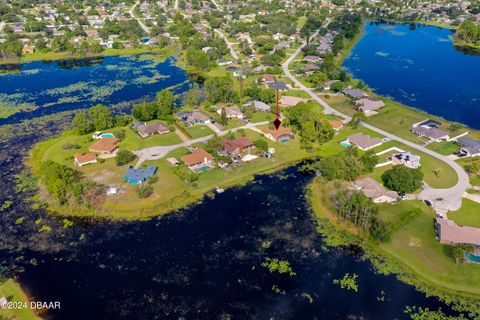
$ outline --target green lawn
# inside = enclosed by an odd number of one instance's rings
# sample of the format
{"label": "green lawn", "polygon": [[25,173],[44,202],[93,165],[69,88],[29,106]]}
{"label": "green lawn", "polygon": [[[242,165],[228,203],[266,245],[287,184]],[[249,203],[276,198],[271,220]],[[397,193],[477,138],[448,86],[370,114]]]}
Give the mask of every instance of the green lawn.
{"label": "green lawn", "polygon": [[149,147],[156,146],[163,146],[176,144],[181,143],[181,139],[173,132],[165,134],[156,134],[150,137],[142,138],[135,132],[130,128],[126,128],[126,135],[125,139],[120,142],[119,147],[123,149],[132,150],[138,150]]}
{"label": "green lawn", "polygon": [[[391,242],[378,245],[371,243],[374,249],[378,248],[395,262],[411,271],[421,279],[436,287],[452,292],[480,296],[480,266],[473,264],[455,264],[454,259],[449,255],[450,247],[439,243],[435,238],[434,225],[435,212],[420,201],[402,201],[393,205],[379,205],[379,216],[391,225],[397,223],[397,229],[393,232]],[[326,201],[329,197],[327,193],[333,188],[320,184],[316,179],[310,186],[312,207],[317,218],[326,218],[338,228],[346,229],[355,234],[357,230],[339,221],[335,214],[331,212]],[[419,213],[406,219],[407,213],[420,209]],[[403,215],[404,219],[401,224],[399,222]]]}
{"label": "green lawn", "polygon": [[275,116],[272,113],[268,112],[255,112],[249,120],[254,123],[268,121],[273,121]]}
{"label": "green lawn", "polygon": [[448,218],[456,222],[458,225],[475,227],[480,228],[480,204],[471,200],[467,199],[463,199],[461,209],[457,211],[448,213]]}
{"label": "green lawn", "polygon": [[185,128],[185,129],[190,136],[194,139],[210,135],[214,133],[212,130],[205,125],[198,125],[190,127]]}
{"label": "green lawn", "polygon": [[29,300],[26,294],[22,290],[19,284],[13,279],[10,279],[0,285],[0,297],[6,297],[9,301],[13,301],[18,302],[27,303],[27,308],[11,309],[0,309],[0,318],[5,319],[25,320],[29,320],[40,319],[30,307]]}
{"label": "green lawn", "polygon": [[292,96],[306,99],[310,99],[311,98],[309,94],[302,90],[296,89],[291,89],[282,94],[282,95],[287,96]]}
{"label": "green lawn", "polygon": [[228,130],[243,126],[246,124],[241,120],[239,119],[229,119],[227,124],[228,125],[224,126],[223,130]]}
{"label": "green lawn", "polygon": [[445,142],[438,142],[430,143],[427,147],[427,148],[443,155],[450,155],[457,151],[459,147],[457,143],[453,141],[448,141],[450,142],[443,141]]}

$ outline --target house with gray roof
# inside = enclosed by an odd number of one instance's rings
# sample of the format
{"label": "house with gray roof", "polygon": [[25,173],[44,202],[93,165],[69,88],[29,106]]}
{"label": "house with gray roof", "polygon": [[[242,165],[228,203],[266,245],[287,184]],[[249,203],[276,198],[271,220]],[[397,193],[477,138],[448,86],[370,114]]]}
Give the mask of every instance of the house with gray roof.
{"label": "house with gray roof", "polygon": [[145,138],[153,135],[157,133],[162,134],[164,134],[169,133],[169,129],[160,122],[154,122],[156,123],[145,124],[137,127],[137,133],[143,138]]}
{"label": "house with gray roof", "polygon": [[275,90],[281,91],[288,90],[288,86],[284,83],[286,82],[271,82],[267,84],[268,87]]}
{"label": "house with gray roof", "polygon": [[371,137],[362,133],[357,133],[347,138],[347,142],[354,145],[360,149],[361,150],[366,151],[381,145],[383,143],[382,139],[381,139],[377,137]]}
{"label": "house with gray roof", "polygon": [[417,127],[413,127],[411,131],[418,136],[428,138],[428,139],[436,142],[445,141],[449,139],[449,133],[447,132],[434,127],[430,127],[418,126]]}
{"label": "house with gray roof", "polygon": [[363,90],[359,89],[347,89],[343,91],[344,94],[354,99],[360,99],[368,96]]}
{"label": "house with gray roof", "polygon": [[249,100],[243,105],[245,106],[252,105],[255,110],[258,111],[265,112],[269,112],[271,108],[270,105],[267,104],[259,100]]}
{"label": "house with gray roof", "polygon": [[480,141],[476,140],[466,137],[461,137],[463,138],[459,138],[457,142],[460,146],[461,150],[460,151],[465,154],[467,155],[465,156],[471,157],[480,156]]}

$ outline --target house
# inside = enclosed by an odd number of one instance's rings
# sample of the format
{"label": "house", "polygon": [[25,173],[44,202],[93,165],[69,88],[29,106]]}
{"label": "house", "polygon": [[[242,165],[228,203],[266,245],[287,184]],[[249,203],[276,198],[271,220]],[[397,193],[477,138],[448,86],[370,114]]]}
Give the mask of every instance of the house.
{"label": "house", "polygon": [[429,139],[430,140],[437,142],[450,139],[449,138],[449,136],[448,132],[439,129],[435,127],[431,127],[417,126],[418,127],[413,127],[411,131],[415,134],[421,137],[425,137]]}
{"label": "house", "polygon": [[275,79],[273,75],[269,74],[265,74],[261,76],[260,79],[262,83],[268,83],[275,82]]}
{"label": "house", "polygon": [[308,55],[304,57],[304,60],[311,63],[316,63],[322,60],[320,57],[312,55]]}
{"label": "house", "polygon": [[326,82],[325,83],[323,86],[323,90],[329,90],[331,89],[331,85],[334,83],[339,82],[339,80],[330,80]]}
{"label": "house", "polygon": [[399,153],[394,154],[388,159],[392,162],[391,163],[395,165],[402,164],[409,168],[415,169],[419,167],[420,167],[420,156],[415,155],[410,152],[401,152]]}
{"label": "house", "polygon": [[198,110],[193,110],[195,111],[181,111],[177,113],[176,117],[181,121],[188,126],[201,125],[208,123],[210,123],[210,118],[206,115],[202,113]]}
{"label": "house", "polygon": [[307,75],[313,74],[316,71],[320,70],[320,66],[313,64],[306,64],[303,68],[303,72]]}
{"label": "house", "polygon": [[339,131],[343,126],[344,124],[343,122],[339,120],[336,120],[332,119],[334,120],[328,120],[328,121],[332,126],[332,127],[335,131]]}
{"label": "house", "polygon": [[360,99],[356,101],[356,104],[361,111],[362,111],[366,114],[372,113],[380,109],[386,105],[383,101],[368,97],[366,97]]}
{"label": "house", "polygon": [[414,128],[418,127],[431,128],[438,128],[441,126],[441,122],[435,120],[429,119],[427,119],[420,122],[416,123],[411,126]]}
{"label": "house", "polygon": [[365,196],[369,198],[375,203],[394,203],[397,201],[398,195],[395,191],[388,191],[378,182],[375,179],[368,177],[361,179],[354,182],[355,187],[359,190],[363,192]]}
{"label": "house", "polygon": [[170,165],[175,166],[175,167],[179,165],[179,161],[175,158],[173,157],[169,157],[171,158],[167,158],[166,160]]}
{"label": "house", "polygon": [[267,86],[272,89],[280,91],[288,90],[289,89],[287,85],[283,82],[269,82],[268,84],[267,82]]}
{"label": "house", "polygon": [[146,124],[137,128],[137,133],[143,138],[145,138],[153,135],[157,133],[161,134],[165,134],[170,132],[168,128],[164,126],[161,122],[153,122],[155,123]]}
{"label": "house", "polygon": [[269,112],[271,108],[270,105],[258,100],[250,100],[243,104],[243,106],[245,106],[252,105],[255,110],[258,111],[265,112]]}
{"label": "house", "polygon": [[35,47],[33,46],[27,45],[25,44],[22,49],[22,54],[33,54],[35,51]]}
{"label": "house", "polygon": [[301,102],[304,102],[305,100],[305,99],[292,96],[282,96],[279,101],[279,105],[283,107],[289,107],[294,106]]}
{"label": "house", "polygon": [[195,173],[199,173],[210,169],[214,167],[214,157],[207,152],[203,148],[198,148],[190,154],[181,157],[181,159],[189,169]]}
{"label": "house", "polygon": [[241,111],[238,106],[228,106],[230,107],[219,108],[217,111],[217,113],[221,115],[222,113],[222,109],[225,109],[226,117],[229,119],[243,119],[244,117],[243,113]]}
{"label": "house", "polygon": [[89,147],[89,151],[92,152],[100,153],[102,155],[113,155],[116,153],[118,140],[117,138],[103,138],[98,140]]}
{"label": "house", "polygon": [[242,153],[246,151],[250,151],[255,148],[254,143],[247,138],[243,137],[240,137],[234,140],[226,139],[221,142],[223,146],[223,148],[220,152],[221,155],[226,155],[231,157],[235,157]]}
{"label": "house", "polygon": [[477,228],[465,226],[459,226],[452,221],[451,220],[438,217],[436,220],[436,224],[438,232],[440,243],[453,245],[454,244],[470,244],[480,248],[480,228]]}
{"label": "house", "polygon": [[357,133],[347,138],[347,142],[354,145],[360,149],[361,150],[366,151],[381,145],[383,143],[382,139],[375,137],[371,137],[362,133]]}
{"label": "house", "polygon": [[130,183],[131,184],[140,184],[146,182],[149,177],[154,175],[157,171],[157,167],[152,165],[146,168],[142,169],[137,169],[130,167],[127,170],[124,176],[124,180]]}
{"label": "house", "polygon": [[366,97],[367,97],[367,95],[363,90],[357,89],[346,89],[348,90],[344,90],[343,93],[353,99],[360,99]]}
{"label": "house", "polygon": [[277,130],[271,130],[267,128],[261,130],[264,133],[265,137],[273,141],[282,143],[290,141],[294,139],[294,135],[291,129],[287,127],[281,127]]}
{"label": "house", "polygon": [[77,166],[81,167],[88,164],[97,163],[97,155],[93,153],[84,153],[86,154],[79,153],[75,153],[74,156],[74,165]]}
{"label": "house", "polygon": [[464,154],[468,157],[471,157],[480,156],[480,141],[471,139],[471,138],[466,137],[462,137],[457,140],[457,142],[460,146],[460,152]]}

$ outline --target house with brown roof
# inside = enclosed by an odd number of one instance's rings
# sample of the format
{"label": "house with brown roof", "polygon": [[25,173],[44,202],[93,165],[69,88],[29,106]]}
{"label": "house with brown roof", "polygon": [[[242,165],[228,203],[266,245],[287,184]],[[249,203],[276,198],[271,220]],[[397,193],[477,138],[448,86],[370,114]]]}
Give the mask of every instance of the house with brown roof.
{"label": "house with brown roof", "polygon": [[264,133],[265,137],[275,142],[279,142],[282,143],[290,141],[294,139],[294,135],[291,129],[287,127],[281,127],[277,130],[271,130],[267,128],[262,129],[263,134]]}
{"label": "house with brown roof", "polygon": [[260,79],[262,83],[270,83],[275,81],[275,77],[273,75],[269,74],[265,74],[261,76]]}
{"label": "house with brown roof", "polygon": [[480,247],[480,228],[476,228],[467,226],[459,226],[452,221],[448,219],[438,217],[436,221],[439,238],[441,243],[453,245],[454,244],[471,244],[475,246]]}
{"label": "house with brown roof", "polygon": [[291,107],[296,105],[301,102],[304,102],[305,100],[305,99],[297,97],[291,96],[282,96],[279,101],[279,105],[283,107]]}
{"label": "house with brown roof", "polygon": [[25,44],[22,49],[22,54],[32,54],[35,52],[35,48],[36,47]]}
{"label": "house with brown roof", "polygon": [[366,151],[381,145],[383,143],[382,139],[381,139],[377,137],[371,137],[362,133],[357,133],[347,138],[348,143],[352,144],[359,148],[361,150]]}
{"label": "house with brown roof", "polygon": [[363,192],[365,196],[369,198],[375,203],[393,203],[397,201],[398,195],[395,191],[387,191],[379,182],[372,178],[366,177],[367,178],[360,179],[354,182],[355,187],[359,190]]}
{"label": "house with brown roof", "polygon": [[229,119],[243,119],[244,117],[244,115],[243,114],[238,106],[229,106],[227,107],[219,108],[217,111],[217,113],[221,115],[222,113],[222,109],[225,109],[226,117]]}
{"label": "house with brown roof", "polygon": [[376,111],[384,107],[385,105],[384,101],[378,100],[370,97],[366,97],[360,99],[355,102],[358,108],[366,114],[372,114]]}
{"label": "house with brown roof", "polygon": [[98,153],[104,156],[112,156],[116,154],[117,149],[118,139],[116,138],[104,138],[98,140],[89,147],[89,151]]}
{"label": "house with brown roof", "polygon": [[181,111],[176,114],[176,117],[181,121],[188,126],[201,125],[208,123],[210,123],[210,118],[199,110],[194,110],[192,111]]}
{"label": "house with brown roof", "polygon": [[246,151],[250,151],[254,149],[255,148],[254,143],[247,138],[245,137],[240,137],[234,140],[226,139],[221,142],[223,146],[223,148],[219,153],[222,155],[230,156],[231,157],[235,157],[241,154]]}
{"label": "house with brown roof", "polygon": [[436,142],[445,141],[449,139],[449,133],[440,129],[433,127],[429,127],[429,128],[422,126],[418,126],[411,129],[411,132],[421,137],[425,137],[431,140]]}
{"label": "house with brown roof", "polygon": [[210,169],[214,167],[215,163],[214,162],[214,157],[207,152],[203,148],[199,148],[189,154],[181,157],[181,159],[189,169],[195,173],[199,173]]}
{"label": "house with brown roof", "polygon": [[138,127],[137,128],[137,133],[143,138],[145,138],[153,135],[157,133],[160,134],[165,134],[170,132],[169,129],[160,122],[154,122],[156,123],[145,124]]}
{"label": "house with brown roof", "polygon": [[342,128],[344,124],[343,122],[339,120],[332,119],[330,120],[327,121],[333,126],[331,127],[337,132]]}
{"label": "house with brown roof", "polygon": [[97,155],[94,153],[84,153],[86,154],[79,153],[75,153],[74,156],[74,165],[77,166],[81,167],[88,164],[97,163]]}

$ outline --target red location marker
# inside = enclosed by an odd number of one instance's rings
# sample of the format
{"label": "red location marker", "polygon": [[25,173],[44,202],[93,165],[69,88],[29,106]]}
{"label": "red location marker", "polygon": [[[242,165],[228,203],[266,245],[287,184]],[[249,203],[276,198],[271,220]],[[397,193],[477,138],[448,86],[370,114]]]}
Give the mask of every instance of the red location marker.
{"label": "red location marker", "polygon": [[276,130],[278,130],[281,125],[282,122],[281,121],[279,118],[279,92],[280,91],[276,90],[276,118],[273,122],[273,124]]}

